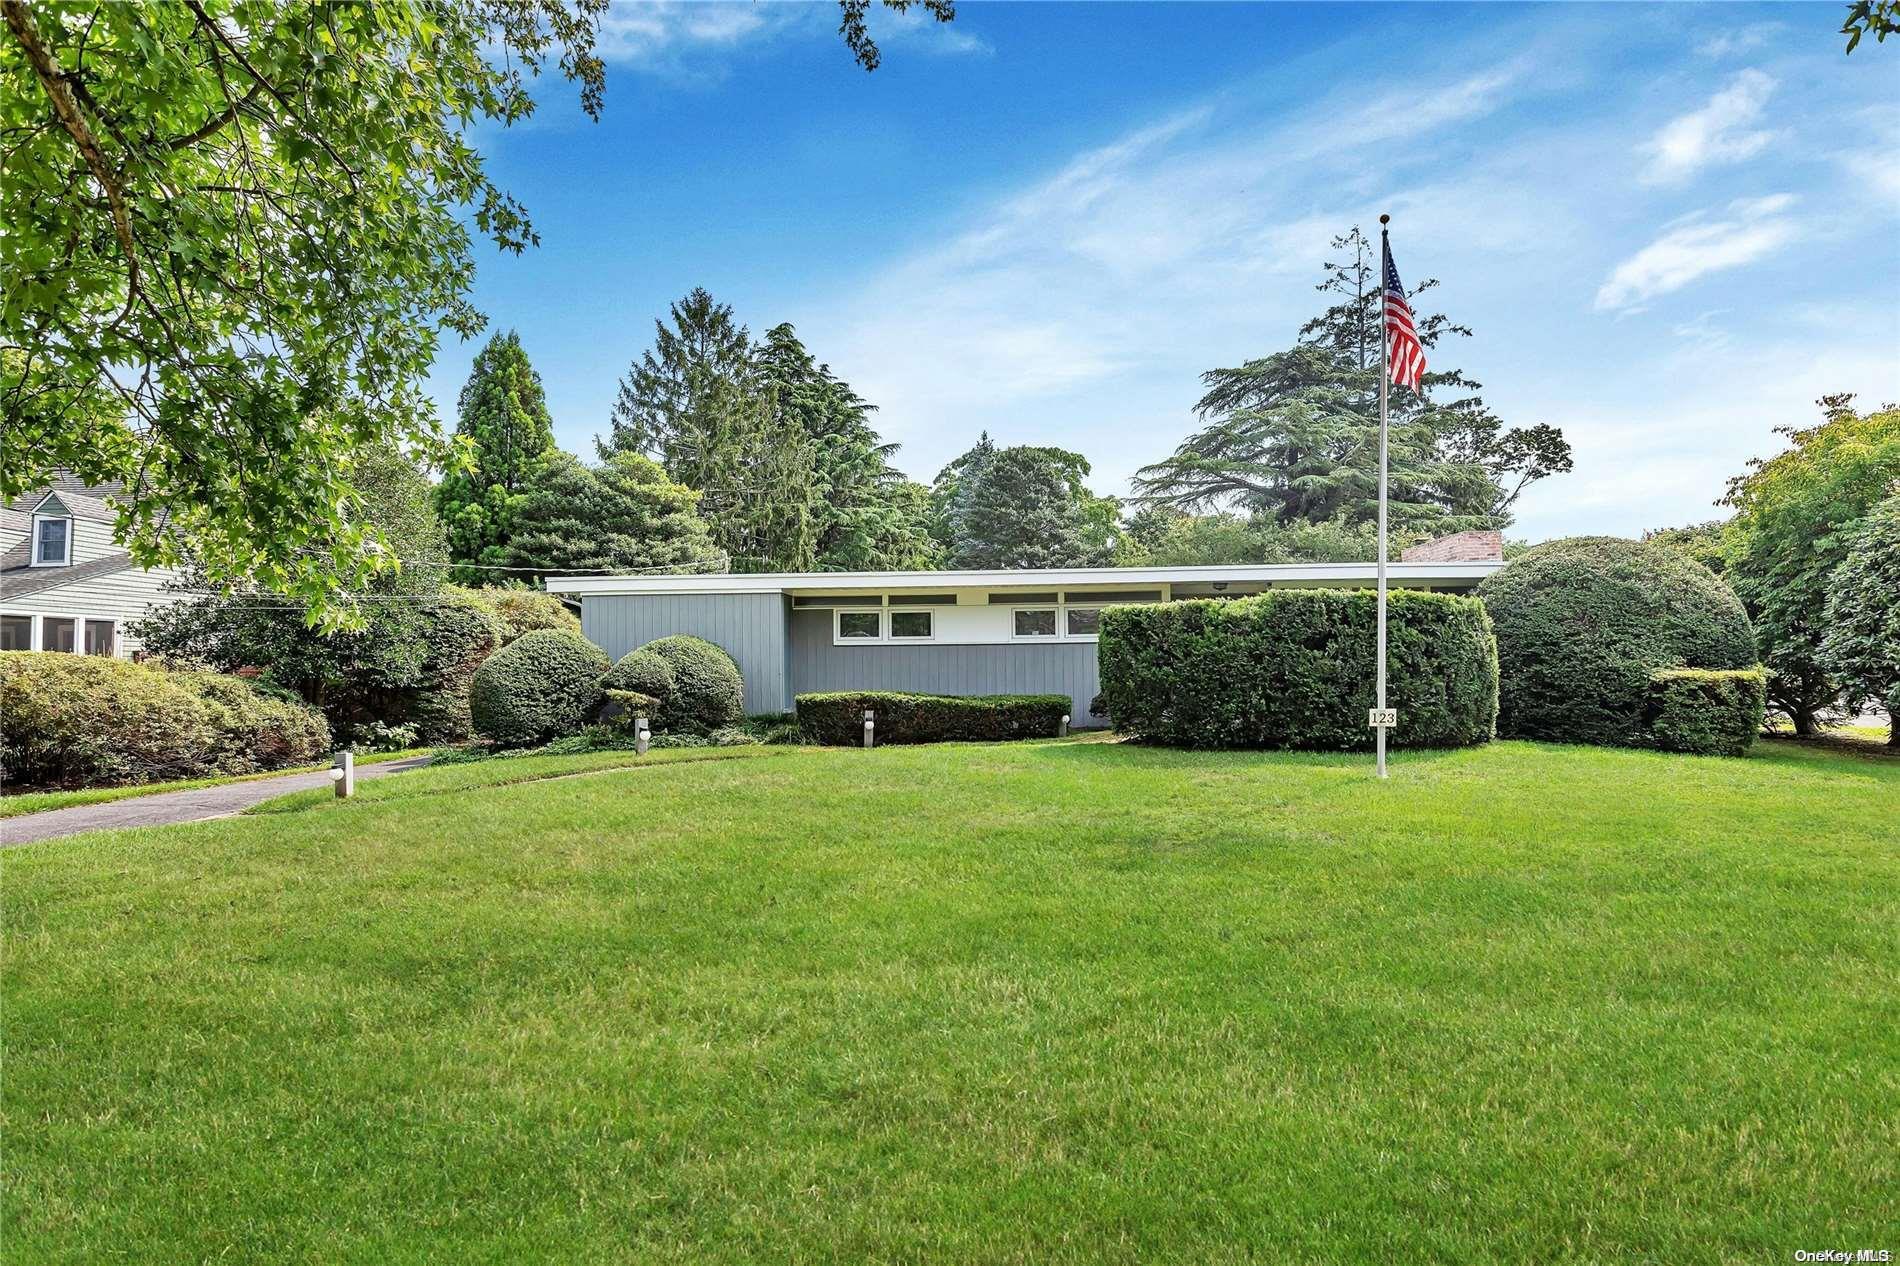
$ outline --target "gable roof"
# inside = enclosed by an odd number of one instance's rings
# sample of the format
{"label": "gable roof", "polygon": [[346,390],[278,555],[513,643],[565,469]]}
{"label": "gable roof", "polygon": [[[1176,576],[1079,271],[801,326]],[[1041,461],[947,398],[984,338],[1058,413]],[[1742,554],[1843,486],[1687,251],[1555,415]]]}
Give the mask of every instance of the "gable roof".
{"label": "gable roof", "polygon": [[26,547],[18,547],[7,551],[0,565],[0,599],[23,597],[69,584],[113,574],[136,566],[128,553],[120,552],[74,565],[38,567],[29,566],[30,556]]}

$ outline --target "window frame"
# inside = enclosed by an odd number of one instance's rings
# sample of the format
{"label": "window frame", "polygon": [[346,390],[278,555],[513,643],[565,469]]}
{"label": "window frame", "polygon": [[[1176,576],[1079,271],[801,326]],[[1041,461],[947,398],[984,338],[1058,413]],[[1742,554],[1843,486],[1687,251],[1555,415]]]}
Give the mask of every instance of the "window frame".
{"label": "window frame", "polygon": [[[29,621],[28,651],[44,653],[65,653],[85,655],[87,624],[110,624],[112,651],[107,655],[96,656],[102,658],[122,658],[124,620],[118,617],[95,616],[72,612],[34,612],[0,610],[0,615]],[[74,626],[74,648],[70,651],[54,651],[47,646],[47,621],[71,621]]]}
{"label": "window frame", "polygon": [[[59,567],[71,565],[73,553],[74,521],[71,515],[51,515],[35,513],[31,519],[30,554],[29,567]],[[64,523],[63,556],[56,560],[41,560],[41,525],[53,522]]]}
{"label": "window frame", "polygon": [[[1099,615],[1112,604],[1095,602],[1063,603],[1061,618],[1061,635],[1064,640],[1084,642],[1094,642],[1099,640]],[[1068,621],[1069,612],[1079,610],[1096,612],[1098,619],[1098,630],[1093,633],[1076,633],[1070,629]]]}
{"label": "window frame", "polygon": [[[894,605],[885,609],[885,617],[882,623],[883,640],[890,644],[926,644],[935,642],[937,636],[934,607],[904,606]],[[895,618],[899,615],[923,615],[929,618],[930,632],[922,636],[899,636],[895,630]]]}
{"label": "window frame", "polygon": [[[1061,641],[1064,626],[1063,605],[1059,600],[1055,603],[1040,603],[1009,607],[1009,641],[1014,642],[1036,643],[1040,644]],[[1018,632],[1017,617],[1024,612],[1050,612],[1054,618],[1052,631],[1047,634]]]}
{"label": "window frame", "polygon": [[[883,606],[836,607],[832,614],[833,645],[850,646],[882,643],[885,639],[886,625]],[[871,615],[877,622],[877,632],[871,636],[847,636],[843,631],[843,618],[848,615]]]}
{"label": "window frame", "polygon": [[[54,613],[46,613],[39,616],[36,623],[35,649],[47,653],[69,653],[83,655],[83,636],[84,622],[83,617]],[[73,628],[73,648],[69,651],[53,648],[47,645],[47,625],[49,621],[64,622],[70,623]]]}
{"label": "window frame", "polygon": [[27,623],[26,631],[27,635],[25,651],[34,651],[38,648],[39,626],[39,619],[37,615],[29,612],[9,611],[0,611],[0,617],[8,619],[24,619]]}

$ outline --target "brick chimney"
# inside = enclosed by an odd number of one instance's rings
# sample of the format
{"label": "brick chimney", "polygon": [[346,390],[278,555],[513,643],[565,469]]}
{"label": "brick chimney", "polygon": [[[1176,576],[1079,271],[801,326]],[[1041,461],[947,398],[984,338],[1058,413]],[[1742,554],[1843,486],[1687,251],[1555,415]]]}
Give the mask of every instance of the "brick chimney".
{"label": "brick chimney", "polygon": [[1405,549],[1401,554],[1401,562],[1474,562],[1503,560],[1503,543],[1501,530],[1472,530],[1434,539]]}

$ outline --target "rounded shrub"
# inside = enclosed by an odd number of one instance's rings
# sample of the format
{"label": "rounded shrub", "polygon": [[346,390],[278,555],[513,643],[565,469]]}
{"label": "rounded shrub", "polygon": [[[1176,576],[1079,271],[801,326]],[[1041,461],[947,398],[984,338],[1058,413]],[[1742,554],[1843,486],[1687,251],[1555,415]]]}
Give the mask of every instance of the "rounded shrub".
{"label": "rounded shrub", "polygon": [[241,679],[211,673],[179,672],[107,657],[54,653],[0,652],[0,776],[14,784],[70,787],[119,785],[284,767],[316,760],[328,746],[329,732],[320,714],[304,705],[261,692]]}
{"label": "rounded shrub", "polygon": [[[1151,741],[1188,748],[1366,749],[1375,743],[1366,715],[1375,702],[1376,594],[1349,590],[1275,590],[1243,599],[1188,601],[1111,607],[1103,613],[1098,649],[1104,706],[1117,730]],[[1471,598],[1400,590],[1388,595],[1388,705],[1399,710],[1399,726],[1389,737],[1396,746],[1445,747],[1483,743],[1493,736],[1498,694],[1498,651],[1483,605]]]}
{"label": "rounded shrub", "polygon": [[591,720],[603,697],[600,679],[611,663],[605,653],[577,633],[535,629],[490,655],[473,674],[469,698],[472,723],[477,734],[502,746],[531,746],[577,732]]}
{"label": "rounded shrub", "polygon": [[1755,666],[1758,656],[1752,625],[1734,592],[1704,566],[1666,546],[1615,538],[1575,538],[1538,545],[1483,582],[1478,589],[1496,627],[1501,677],[1498,731],[1505,737],[1628,746],[1656,746],[1645,715],[1652,674],[1665,669],[1741,670]]}
{"label": "rounded shrub", "polygon": [[743,716],[744,682],[737,664],[727,652],[709,641],[688,635],[672,635],[653,640],[638,649],[661,658],[673,672],[674,687],[666,718],[667,723],[713,729],[739,721]]}
{"label": "rounded shrub", "polygon": [[635,649],[617,661],[602,679],[601,684],[606,691],[624,691],[648,697],[656,709],[664,710],[674,697],[677,687],[676,674],[666,658],[649,649]]}

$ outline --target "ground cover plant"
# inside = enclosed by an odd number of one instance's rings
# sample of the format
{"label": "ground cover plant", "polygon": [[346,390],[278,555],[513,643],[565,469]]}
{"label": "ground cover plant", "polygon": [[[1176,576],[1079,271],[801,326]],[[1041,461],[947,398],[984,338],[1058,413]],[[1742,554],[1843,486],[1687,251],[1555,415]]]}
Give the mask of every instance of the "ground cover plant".
{"label": "ground cover plant", "polygon": [[259,817],[34,845],[8,852],[4,1210],[9,1259],[454,1260],[1786,1260],[1801,1246],[1884,1243],[1900,1168],[1897,921],[1900,917],[1899,761],[1771,742],[1739,761],[1519,742],[1402,756],[1383,785],[1355,755],[1181,751],[1097,741],[861,749],[747,748],[651,754],[632,769],[599,770],[618,753],[481,762],[371,782],[349,803],[315,792]]}

